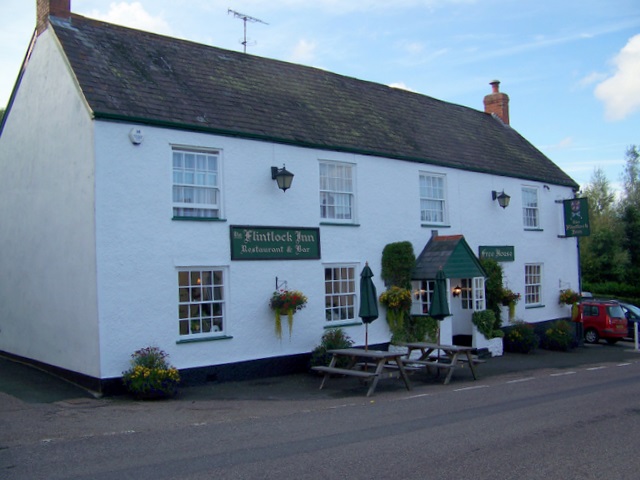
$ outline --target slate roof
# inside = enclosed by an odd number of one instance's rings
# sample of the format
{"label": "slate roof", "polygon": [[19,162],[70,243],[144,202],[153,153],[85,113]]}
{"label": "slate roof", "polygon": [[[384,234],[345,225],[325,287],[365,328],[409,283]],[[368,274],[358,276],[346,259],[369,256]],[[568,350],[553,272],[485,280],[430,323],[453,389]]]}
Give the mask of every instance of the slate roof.
{"label": "slate roof", "polygon": [[435,280],[438,269],[442,268],[447,278],[462,278],[487,277],[479,261],[462,235],[451,235],[449,236],[432,236],[418,257],[412,275],[412,280]]}
{"label": "slate roof", "polygon": [[557,166],[513,129],[486,113],[426,96],[313,68],[213,47],[118,26],[72,14],[70,19],[50,18],[52,27],[61,44],[95,118],[120,120],[258,139],[322,149],[368,154],[532,180],[577,188],[577,184]]}

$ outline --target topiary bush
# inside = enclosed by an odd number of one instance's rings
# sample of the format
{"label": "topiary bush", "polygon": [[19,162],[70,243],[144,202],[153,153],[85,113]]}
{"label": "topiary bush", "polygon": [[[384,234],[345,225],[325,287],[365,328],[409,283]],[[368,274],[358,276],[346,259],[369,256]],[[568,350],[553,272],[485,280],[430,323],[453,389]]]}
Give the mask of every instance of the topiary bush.
{"label": "topiary bush", "polygon": [[534,351],[539,345],[540,340],[533,326],[524,322],[517,322],[513,327],[509,328],[504,337],[504,348],[506,352],[521,353],[529,353]]}
{"label": "topiary bush", "polygon": [[387,286],[395,286],[411,290],[411,275],[415,266],[415,256],[411,242],[406,241],[387,244],[384,248],[382,254],[382,264],[381,277]]}
{"label": "topiary bush", "polygon": [[500,306],[503,298],[503,269],[499,262],[492,259],[481,259],[480,262],[487,275],[485,282],[486,298],[486,309],[494,311],[496,320],[494,327],[494,329],[498,329],[502,325],[501,310]]}

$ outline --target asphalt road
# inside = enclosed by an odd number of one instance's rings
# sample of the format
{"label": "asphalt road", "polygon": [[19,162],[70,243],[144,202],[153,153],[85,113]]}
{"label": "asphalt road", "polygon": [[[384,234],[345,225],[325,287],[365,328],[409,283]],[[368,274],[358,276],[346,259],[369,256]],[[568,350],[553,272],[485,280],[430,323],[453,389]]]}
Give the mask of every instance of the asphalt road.
{"label": "asphalt road", "polygon": [[475,382],[462,375],[449,385],[415,382],[412,392],[386,383],[371,399],[345,379],[336,380],[331,390],[317,392],[317,378],[300,379],[304,384],[276,388],[269,384],[221,385],[215,398],[201,398],[194,390],[177,401],[144,403],[120,399],[75,398],[48,404],[29,404],[0,398],[0,478],[8,480],[105,479],[330,479],[334,478],[453,479],[637,479],[640,462],[637,458],[640,386],[640,364],[634,355],[622,355],[624,351],[596,345],[591,352],[617,353],[590,362],[559,368],[551,366],[486,376]]}

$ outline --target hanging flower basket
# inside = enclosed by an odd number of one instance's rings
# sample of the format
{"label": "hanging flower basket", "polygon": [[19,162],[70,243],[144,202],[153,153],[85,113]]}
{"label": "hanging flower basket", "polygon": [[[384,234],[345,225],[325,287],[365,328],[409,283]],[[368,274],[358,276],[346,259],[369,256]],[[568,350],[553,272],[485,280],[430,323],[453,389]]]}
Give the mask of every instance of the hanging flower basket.
{"label": "hanging flower basket", "polygon": [[306,296],[302,292],[294,290],[279,290],[274,292],[269,303],[270,307],[274,312],[275,318],[275,329],[276,335],[280,340],[282,337],[282,316],[286,315],[288,320],[289,336],[291,338],[293,323],[293,315],[298,311],[305,307],[308,300]]}
{"label": "hanging flower basket", "polygon": [[504,289],[503,287],[502,292],[501,301],[503,306],[508,306],[512,304],[514,305],[521,299],[521,294],[514,292],[509,289]]}
{"label": "hanging flower basket", "polygon": [[560,290],[559,300],[559,304],[572,305],[579,301],[580,295],[576,292],[570,289]]}

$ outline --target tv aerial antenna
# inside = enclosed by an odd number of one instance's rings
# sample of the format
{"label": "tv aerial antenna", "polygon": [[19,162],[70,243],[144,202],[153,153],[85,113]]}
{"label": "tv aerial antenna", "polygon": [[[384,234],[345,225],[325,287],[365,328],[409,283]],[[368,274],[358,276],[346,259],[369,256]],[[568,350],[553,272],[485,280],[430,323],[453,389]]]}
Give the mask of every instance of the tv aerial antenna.
{"label": "tv aerial antenna", "polygon": [[228,9],[228,14],[233,14],[234,18],[238,18],[243,20],[244,26],[244,34],[243,41],[239,42],[244,46],[244,53],[246,53],[248,43],[247,36],[247,22],[256,23],[261,23],[267,25],[269,24],[257,18],[235,11],[231,9]]}

